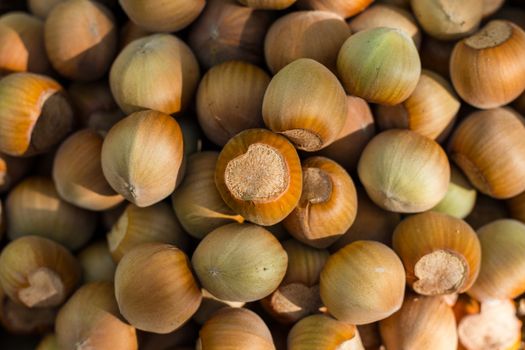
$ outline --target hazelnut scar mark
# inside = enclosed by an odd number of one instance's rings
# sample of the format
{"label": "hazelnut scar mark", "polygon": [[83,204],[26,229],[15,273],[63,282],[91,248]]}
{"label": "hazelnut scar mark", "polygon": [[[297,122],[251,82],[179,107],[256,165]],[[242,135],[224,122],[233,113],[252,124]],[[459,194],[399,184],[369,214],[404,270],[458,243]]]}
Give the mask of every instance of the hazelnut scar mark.
{"label": "hazelnut scar mark", "polygon": [[332,196],[333,186],[332,180],[329,174],[323,169],[312,167],[303,168],[303,184],[302,193],[296,213],[301,230],[308,235],[315,235],[316,227],[312,227],[310,221],[310,210],[312,205],[328,202]]}
{"label": "hazelnut scar mark", "polygon": [[468,274],[468,267],[464,258],[456,253],[444,250],[436,250],[420,258],[415,265],[414,269],[414,273],[418,280],[414,283],[413,287],[416,292],[425,295],[437,295],[447,293],[454,293],[461,289]]}
{"label": "hazelnut scar mark", "polygon": [[287,164],[284,158],[279,151],[275,148],[266,144],[258,143],[254,143],[248,147],[247,152],[229,161],[226,167],[224,176],[226,185],[231,194],[237,199],[247,201],[270,201],[275,199],[282,195],[287,189],[289,185],[289,172]]}
{"label": "hazelnut scar mark", "polygon": [[484,28],[474,35],[470,37],[465,40],[465,44],[470,47],[474,49],[480,50],[495,47],[507,41],[512,35],[512,27],[507,23],[503,21],[493,21],[488,23]]}
{"label": "hazelnut scar mark", "polygon": [[303,129],[293,129],[280,132],[293,142],[299,149],[307,151],[315,151],[321,149],[323,142],[320,136],[313,132],[309,130]]}
{"label": "hazelnut scar mark", "polygon": [[303,170],[303,190],[300,201],[302,205],[311,204],[317,204],[327,202],[330,198],[333,190],[332,186],[333,186],[330,176],[323,170],[319,168],[307,168]]}
{"label": "hazelnut scar mark", "polygon": [[29,286],[19,291],[18,294],[19,299],[28,307],[41,307],[54,306],[60,303],[64,295],[64,287],[61,278],[54,271],[44,267],[43,267],[36,270],[28,276],[28,280]]}

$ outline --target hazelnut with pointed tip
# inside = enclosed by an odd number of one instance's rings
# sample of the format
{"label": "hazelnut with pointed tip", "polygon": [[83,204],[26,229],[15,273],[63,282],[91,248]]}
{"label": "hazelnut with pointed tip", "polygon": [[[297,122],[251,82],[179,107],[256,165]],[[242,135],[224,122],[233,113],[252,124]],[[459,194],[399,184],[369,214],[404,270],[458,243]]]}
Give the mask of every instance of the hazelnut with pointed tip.
{"label": "hazelnut with pointed tip", "polygon": [[[182,326],[198,310],[202,297],[201,291],[192,273],[189,261],[185,254],[175,246],[161,243],[145,243],[137,246],[125,255],[118,264],[115,276],[115,295],[120,312],[129,323],[138,329],[150,332],[164,334],[172,332]],[[146,284],[144,276],[148,276]]]}
{"label": "hazelnut with pointed tip", "polygon": [[212,295],[223,300],[248,302],[261,299],[272,293],[279,285],[285,276],[288,260],[286,252],[276,238],[264,228],[251,224],[228,224],[217,229],[208,234],[198,245],[192,257],[192,265],[200,282]]}
{"label": "hazelnut with pointed tip", "polygon": [[418,52],[412,39],[402,30],[383,27],[364,30],[354,34],[348,38],[340,49],[337,61],[338,76],[341,80],[347,93],[363,98],[369,102],[387,105],[395,105],[404,101],[412,94],[418,83],[421,71],[421,64]]}
{"label": "hazelnut with pointed tip", "polygon": [[155,34],[132,41],[118,54],[111,67],[109,77],[110,87],[115,100],[121,109],[127,114],[142,110],[150,109],[169,114],[177,113],[185,109],[190,101],[199,81],[200,73],[197,61],[189,47],[181,40],[175,36],[167,34]]}
{"label": "hazelnut with pointed tip", "polygon": [[[330,256],[321,273],[320,280],[320,288],[321,298],[329,313],[333,315],[338,320],[358,325],[371,323],[388,317],[401,308],[405,290],[405,271],[401,261],[394,251],[381,243],[372,241],[356,241],[344,247]],[[360,285],[360,288],[355,288],[354,285]]]}
{"label": "hazelnut with pointed tip", "polygon": [[133,113],[120,121],[109,131],[102,146],[101,161],[103,173],[111,187],[125,198],[140,207],[144,207],[152,205],[167,197],[173,192],[181,174],[181,168],[183,156],[183,142],[181,129],[175,119],[168,115],[160,112],[150,110]]}
{"label": "hazelnut with pointed tip", "polygon": [[358,175],[371,199],[379,206],[387,210],[402,213],[412,213],[426,211],[440,202],[446,194],[450,177],[450,168],[447,157],[443,149],[435,142],[413,131],[393,129],[380,133],[371,140],[363,151],[358,166]]}

